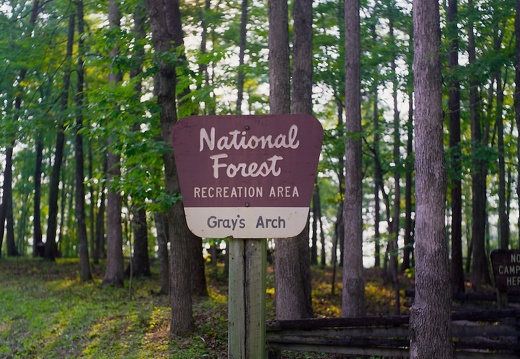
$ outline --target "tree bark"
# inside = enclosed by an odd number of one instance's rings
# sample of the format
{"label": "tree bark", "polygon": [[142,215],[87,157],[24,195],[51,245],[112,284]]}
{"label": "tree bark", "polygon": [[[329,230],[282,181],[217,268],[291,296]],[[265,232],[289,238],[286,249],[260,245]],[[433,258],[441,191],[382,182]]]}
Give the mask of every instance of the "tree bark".
{"label": "tree bark", "polygon": [[[5,220],[7,256],[18,256],[19,254],[16,245],[14,235],[13,203],[12,195],[13,163],[13,146],[7,148],[6,153],[6,158],[4,174],[2,212],[0,215],[4,218],[0,218],[3,224]],[[3,239],[3,230],[0,234],[1,234]]]}
{"label": "tree bark", "polygon": [[414,266],[413,255],[413,242],[414,242],[412,213],[413,209],[413,188],[414,184],[413,177],[413,113],[414,110],[413,105],[413,92],[410,90],[409,97],[409,110],[407,128],[407,151],[405,183],[405,228],[403,253],[402,272]]}
{"label": "tree bark", "polygon": [[[500,249],[509,249],[509,238],[510,232],[509,228],[510,224],[507,209],[505,156],[504,143],[504,118],[503,120],[504,89],[502,75],[502,66],[497,66],[494,76],[496,83],[496,118],[497,136],[498,158],[498,176],[499,182],[498,187],[499,204],[498,208],[499,220],[499,245]],[[501,58],[502,38],[499,27],[499,21],[496,19],[493,28],[493,45],[496,57]],[[498,14],[498,9],[496,9]]]}
{"label": "tree bark", "polygon": [[169,294],[170,290],[169,258],[168,253],[168,229],[167,227],[168,223],[165,217],[164,213],[155,212],[154,217],[157,235],[158,254],[160,273],[161,282],[160,289],[160,294]]}
{"label": "tree bark", "polygon": [[[175,94],[176,78],[174,65],[160,60],[160,55],[172,49],[171,44],[177,46],[179,39],[175,43],[173,33],[170,29],[174,26],[182,31],[179,4],[175,1],[166,3],[162,6],[155,0],[146,0],[147,10],[150,21],[153,45],[158,57],[157,96],[158,103],[161,108],[160,116],[162,139],[169,150],[164,156],[166,185],[168,193],[174,195],[181,193],[175,163],[171,154],[171,135],[172,127],[177,119]],[[170,241],[171,305],[172,313],[170,329],[171,334],[187,334],[193,330],[192,298],[191,291],[191,272],[190,249],[194,239],[188,228],[184,214],[184,209],[181,201],[176,201],[167,212],[168,228]],[[168,21],[177,23],[168,25]]]}
{"label": "tree bark", "polygon": [[[132,223],[134,243],[131,266],[127,267],[127,275],[130,271],[133,276],[151,276],[148,248],[148,239],[147,214],[144,205],[144,201],[140,199],[132,198],[132,210],[133,218]],[[136,80],[142,73],[142,68],[145,54],[143,42],[146,36],[145,24],[146,18],[146,11],[143,4],[139,3],[134,8],[133,14],[135,43],[132,57],[136,63],[130,71],[130,78]],[[139,124],[142,114],[136,111],[135,116],[137,120],[132,127],[132,132],[139,132],[141,128]],[[137,79],[134,86],[135,95],[138,99],[141,96],[142,88],[141,80]]]}
{"label": "tree bark", "polygon": [[[100,203],[96,216],[95,237],[95,247],[94,251],[93,256],[94,263],[98,263],[100,258],[106,257],[105,244],[105,220],[106,198],[106,191],[105,180],[101,181],[99,204]],[[102,168],[103,178],[106,179],[107,168],[106,153],[102,158]]]}
{"label": "tree bark", "polygon": [[[308,227],[301,234],[293,238],[275,239],[275,282],[276,314],[278,319],[300,319],[312,316],[310,261]],[[287,0],[269,0],[269,9],[270,103],[270,112],[282,114],[291,112],[290,89],[290,62],[288,22],[288,7]],[[312,86],[312,69],[309,69],[308,61],[313,61],[307,47],[312,46],[309,15],[312,20],[312,7],[310,1],[301,1],[295,4],[294,15],[294,48],[293,91],[294,103],[292,109],[294,113],[312,113],[312,107],[309,86]]]}
{"label": "tree bark", "polygon": [[288,6],[286,0],[271,0],[269,3],[269,66],[269,99],[270,113],[275,114],[289,114],[291,109],[290,102],[290,63],[288,17]]}
{"label": "tree bark", "polygon": [[451,287],[449,273],[448,253],[445,228],[445,203],[447,186],[443,144],[442,82],[440,55],[440,26],[439,5],[436,0],[413,0],[414,42],[415,134],[416,206],[416,260],[415,297],[410,316],[410,358],[454,358],[451,329]]}
{"label": "tree bark", "polygon": [[[374,255],[374,268],[381,268],[381,243],[380,245],[381,237],[380,231],[381,215],[381,203],[380,194],[383,180],[380,166],[376,165],[375,167],[374,184]],[[374,125],[374,160],[379,162],[380,150],[380,133],[379,112],[378,103],[379,99],[378,92],[378,82],[375,78],[374,81],[372,91],[374,97],[373,110],[372,109]],[[377,40],[375,33],[375,26],[374,24],[373,34],[373,41]]]}
{"label": "tree bark", "polygon": [[451,225],[452,258],[451,267],[451,274],[454,292],[460,293],[464,292],[464,276],[462,256],[462,206],[461,153],[460,144],[461,140],[460,93],[460,82],[457,75],[459,46],[457,24],[458,7],[457,0],[449,0],[448,7],[448,35],[451,40],[450,45],[449,59],[450,81],[448,107],[450,123],[450,149],[452,154],[451,161],[451,214],[452,218]]}
{"label": "tree bark", "polygon": [[248,9],[248,0],[242,0],[241,10],[240,36],[239,34],[239,65],[237,77],[237,91],[236,114],[242,114],[242,107],[244,87],[245,77],[245,73],[243,68],[245,60],[245,55],[247,36]]}
{"label": "tree bark", "polygon": [[43,237],[42,231],[41,220],[41,187],[42,165],[43,153],[44,145],[43,140],[40,133],[36,140],[36,159],[34,177],[34,183],[33,224],[33,257],[39,257],[42,249],[44,249],[42,237]]}
{"label": "tree bark", "polygon": [[[208,28],[208,23],[207,18],[211,11],[211,0],[204,0],[204,4],[203,8],[199,10],[200,27],[202,28],[201,35],[200,52],[202,57],[206,56],[208,52],[207,48]],[[200,90],[204,86],[210,89],[210,75],[208,71],[208,64],[205,59],[200,62],[199,67],[199,73],[200,79],[197,83],[197,90]],[[214,115],[216,112],[216,104],[215,97],[208,94],[204,99],[204,103],[203,114],[208,115]]]}
{"label": "tree bark", "polygon": [[84,65],[85,47],[83,38],[84,28],[83,0],[76,0],[78,23],[78,33],[81,34],[78,39],[78,64],[77,75],[78,73],[76,100],[77,111],[76,116],[75,141],[75,149],[76,171],[75,175],[76,181],[75,212],[76,216],[78,233],[79,265],[79,273],[81,281],[88,281],[92,279],[88,249],[88,243],[85,214],[85,196],[84,173],[83,137],[81,133],[83,126],[84,78]]}
{"label": "tree bark", "polygon": [[207,284],[206,280],[205,271],[205,261],[202,255],[203,251],[203,242],[201,237],[193,236],[192,248],[193,252],[191,256],[193,258],[191,262],[192,264],[192,294],[195,296],[208,296]]}
{"label": "tree bark", "polygon": [[320,196],[319,187],[316,179],[314,186],[312,202],[312,223],[311,246],[311,254],[310,258],[312,265],[318,265],[318,251],[317,247],[318,239],[318,224],[320,220]]}
{"label": "tree bark", "polygon": [[[401,176],[400,172],[401,168],[400,139],[400,117],[398,107],[398,85],[396,69],[396,60],[397,54],[394,53],[390,64],[392,76],[393,119],[393,150],[394,172],[394,193],[393,214],[391,223],[390,234],[391,238],[389,243],[390,251],[390,274],[394,288],[395,297],[394,314],[398,315],[400,312],[400,289],[398,275],[399,268],[398,261],[399,250],[398,245],[400,222],[400,211],[401,195],[400,184]],[[389,34],[390,48],[395,49],[394,21],[394,14],[395,9],[391,8],[389,12]]]}
{"label": "tree bark", "polygon": [[360,27],[360,0],[345,0],[345,50],[346,54],[345,69],[345,105],[346,121],[345,119],[347,137],[345,151],[345,158],[349,160],[345,162],[345,195],[343,211],[344,225],[344,247],[349,249],[344,251],[343,260],[342,317],[357,317],[365,315],[365,303],[363,269],[362,204],[362,153],[361,100],[361,50]]}
{"label": "tree bark", "polygon": [[[515,59],[514,63],[515,69],[515,82],[514,101],[515,119],[517,130],[520,134],[520,0],[516,0],[515,15],[515,23],[514,21],[515,29]],[[520,171],[517,171],[517,185],[516,190],[517,198],[520,199]],[[520,163],[520,136],[517,136],[517,163]],[[520,229],[520,217],[517,224]],[[519,238],[520,236],[520,230],[519,232]],[[519,242],[520,244],[520,237]],[[1,238],[0,241],[1,244]]]}
{"label": "tree bark", "polygon": [[132,221],[134,241],[132,261],[131,270],[132,276],[136,277],[141,276],[150,276],[151,274],[148,249],[148,234],[146,210],[142,207],[133,209],[133,217]]}
{"label": "tree bark", "polygon": [[[120,287],[124,286],[124,261],[122,249],[122,221],[121,217],[122,207],[122,200],[121,196],[114,187],[114,180],[118,179],[121,175],[120,162],[120,157],[114,150],[115,139],[110,135],[108,139],[107,164],[107,178],[108,184],[107,205],[106,209],[107,213],[107,261],[105,275],[102,284]],[[109,27],[116,28],[120,27],[121,17],[118,0],[109,0]],[[107,79],[115,87],[121,80],[121,74],[118,69],[112,68]],[[112,59],[118,55],[119,50],[116,45],[109,54]],[[116,121],[117,119],[113,118],[108,121]]]}
{"label": "tree bark", "polygon": [[[479,290],[482,285],[490,283],[490,279],[487,258],[485,248],[486,214],[486,164],[484,159],[480,157],[479,153],[485,146],[482,133],[483,132],[478,106],[479,108],[478,80],[473,71],[469,77],[470,114],[472,145],[472,165],[471,169],[472,185],[472,223],[471,227],[472,237],[472,257],[473,255],[471,280],[474,290]],[[468,58],[470,65],[475,64],[476,60],[476,47],[473,21],[470,18],[468,33]],[[469,0],[468,5],[470,11],[475,11],[473,4],[473,0]]]}

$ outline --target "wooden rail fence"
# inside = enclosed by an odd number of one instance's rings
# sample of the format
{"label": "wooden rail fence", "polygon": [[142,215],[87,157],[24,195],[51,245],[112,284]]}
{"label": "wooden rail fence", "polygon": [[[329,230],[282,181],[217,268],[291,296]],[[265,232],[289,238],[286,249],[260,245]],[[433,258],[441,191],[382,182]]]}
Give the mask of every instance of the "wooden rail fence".
{"label": "wooden rail fence", "polygon": [[[409,316],[386,316],[355,318],[342,318],[276,321],[267,322],[266,331],[266,339],[269,359],[279,358],[282,350],[302,352],[312,352],[389,357],[409,357],[409,343],[408,328]],[[483,358],[488,359],[492,358],[501,359],[520,358],[520,310],[512,309],[504,310],[465,310],[456,312],[452,314],[453,328],[453,343],[457,359],[462,358],[474,359]]]}

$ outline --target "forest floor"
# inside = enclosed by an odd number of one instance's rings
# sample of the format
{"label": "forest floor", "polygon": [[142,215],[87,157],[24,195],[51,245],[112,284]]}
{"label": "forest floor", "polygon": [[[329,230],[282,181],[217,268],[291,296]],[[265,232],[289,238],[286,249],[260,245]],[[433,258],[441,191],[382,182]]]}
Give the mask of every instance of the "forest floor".
{"label": "forest floor", "polygon": [[[78,259],[58,259],[56,263],[45,262],[39,259],[25,258],[0,258],[0,358],[177,358],[181,359],[204,358],[227,358],[227,279],[223,273],[223,267],[208,267],[207,274],[209,297],[194,299],[195,333],[187,337],[170,337],[169,332],[170,310],[168,296],[157,294],[159,288],[159,276],[156,272],[151,278],[137,278],[125,280],[125,288],[102,287],[103,265],[93,265],[94,280],[85,284],[78,280]],[[313,267],[313,305],[316,317],[339,317],[341,305],[341,268],[336,271],[335,294],[331,294],[333,268]],[[366,303],[367,315],[394,314],[395,296],[392,286],[386,282],[380,270],[366,269]],[[274,295],[272,270],[268,267],[267,284],[267,320],[274,319]],[[339,358],[340,356],[320,354],[302,354],[283,352],[283,358]],[[402,276],[401,293],[406,289],[414,289],[411,280]],[[408,298],[401,297],[401,314],[409,314]]]}

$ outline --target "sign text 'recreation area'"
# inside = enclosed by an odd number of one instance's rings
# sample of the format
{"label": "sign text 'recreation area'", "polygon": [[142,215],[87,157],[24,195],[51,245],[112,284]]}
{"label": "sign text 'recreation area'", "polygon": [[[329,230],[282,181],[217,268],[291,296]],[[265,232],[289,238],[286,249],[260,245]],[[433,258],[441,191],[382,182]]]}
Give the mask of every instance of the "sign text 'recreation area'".
{"label": "sign text 'recreation area'", "polygon": [[239,238],[280,238],[296,236],[303,229],[307,220],[309,205],[314,185],[322,140],[323,130],[318,120],[313,115],[293,115],[210,116],[194,116],[179,120],[174,127],[172,136],[175,158],[188,226],[197,236],[220,238],[230,237]]}

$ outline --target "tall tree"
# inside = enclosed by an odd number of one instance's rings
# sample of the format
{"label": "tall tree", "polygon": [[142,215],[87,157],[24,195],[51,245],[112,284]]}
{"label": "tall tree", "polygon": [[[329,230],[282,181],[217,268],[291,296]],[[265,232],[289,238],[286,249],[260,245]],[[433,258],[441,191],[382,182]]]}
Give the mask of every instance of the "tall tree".
{"label": "tall tree", "polygon": [[[109,285],[121,288],[124,284],[124,261],[122,249],[122,243],[123,239],[121,214],[122,212],[122,198],[115,187],[115,181],[121,176],[120,157],[114,147],[116,141],[111,133],[108,139],[107,164],[107,179],[109,183],[109,187],[107,197],[107,260],[106,269],[103,281],[103,285]],[[115,30],[119,29],[121,25],[121,16],[118,0],[110,0],[108,4],[109,12],[108,11],[109,27]],[[121,81],[122,75],[119,69],[112,66],[108,77],[108,81],[114,88]],[[113,59],[118,56],[119,50],[118,46],[114,44],[109,56]],[[111,118],[107,121],[117,121],[117,118]]]}
{"label": "tall tree", "polygon": [[312,202],[311,209],[312,207],[312,224],[311,245],[310,260],[312,265],[318,265],[318,250],[317,246],[318,240],[318,222],[320,222],[321,212],[321,208],[320,204],[321,200],[320,196],[319,187],[317,179],[315,181],[313,193]]}
{"label": "tall tree", "polygon": [[85,47],[83,34],[85,30],[83,0],[76,0],[78,31],[78,45],[77,82],[76,105],[75,148],[76,171],[75,176],[76,181],[75,212],[77,222],[79,255],[80,261],[79,268],[80,280],[87,281],[92,279],[89,258],[85,211],[85,200],[84,167],[83,138],[81,131],[83,130],[84,82],[84,76],[85,72],[84,65]]}
{"label": "tall tree", "polygon": [[[516,0],[515,17],[514,25],[515,37],[515,54],[514,65],[515,69],[514,98],[515,120],[518,133],[520,130],[520,0]],[[517,189],[516,187],[517,198],[520,202],[520,170],[517,173]],[[517,138],[517,162],[520,163],[520,135]],[[518,220],[518,226],[520,229],[520,217]],[[518,235],[520,236],[520,230]],[[519,239],[519,245],[520,243],[520,238]],[[1,237],[0,242],[1,244]]]}
{"label": "tall tree", "polygon": [[400,309],[400,291],[398,275],[398,244],[400,224],[400,211],[401,195],[400,182],[401,178],[400,127],[400,117],[398,105],[398,81],[396,60],[397,56],[396,48],[397,49],[394,23],[397,10],[392,3],[389,10],[389,46],[392,54],[390,63],[392,84],[393,114],[393,144],[394,178],[394,194],[393,213],[391,222],[389,248],[390,262],[390,276],[393,282],[395,297],[395,304],[394,313],[399,315]]}
{"label": "tall tree", "polygon": [[170,328],[171,334],[186,334],[193,330],[193,319],[191,285],[191,246],[194,238],[187,226],[182,203],[177,197],[180,192],[177,170],[171,152],[172,148],[171,137],[172,127],[177,119],[175,94],[176,82],[175,63],[166,61],[163,55],[176,49],[171,46],[176,44],[173,28],[181,29],[181,22],[179,4],[176,0],[162,4],[153,0],[146,0],[147,11],[150,22],[153,43],[156,54],[158,69],[156,84],[157,101],[161,109],[160,115],[162,139],[168,149],[163,156],[165,167],[165,173],[166,187],[169,194],[175,199],[175,203],[168,209],[167,218],[167,228],[170,240],[171,305],[172,313]]}
{"label": "tall tree", "polygon": [[34,174],[34,182],[33,225],[33,256],[35,257],[40,255],[40,248],[44,249],[42,237],[43,237],[42,231],[41,220],[41,185],[42,167],[44,144],[43,139],[41,134],[37,134],[36,143],[36,160]]}
{"label": "tall tree", "polygon": [[[481,117],[479,110],[480,98],[478,89],[479,85],[476,71],[471,71],[469,78],[469,100],[472,144],[472,164],[471,168],[472,196],[472,220],[471,231],[472,251],[473,257],[471,279],[474,290],[479,290],[482,284],[490,283],[489,271],[485,247],[486,211],[486,162],[482,155],[486,141],[483,135],[483,131]],[[469,64],[476,67],[476,42],[474,30],[474,16],[470,16],[468,24],[468,56]],[[473,0],[468,0],[468,7],[471,14],[477,11],[473,4]]]}
{"label": "tall tree", "polygon": [[237,77],[237,92],[236,113],[241,115],[242,111],[242,107],[244,87],[245,77],[245,72],[243,68],[244,67],[247,36],[248,9],[248,0],[242,0],[241,11],[240,33],[239,36],[239,65]]}
{"label": "tall tree", "polygon": [[[275,240],[275,284],[276,314],[278,319],[297,319],[312,316],[312,307],[310,303],[310,291],[307,287],[307,280],[310,285],[310,273],[307,269],[310,265],[308,238],[308,231],[304,230],[302,234],[306,239],[303,243],[305,254],[300,254],[299,248],[302,244],[302,237]],[[286,114],[291,112],[289,31],[288,26],[288,5],[287,0],[269,0],[269,60],[270,114]],[[295,36],[302,35],[301,31],[302,22],[296,25],[297,21],[307,21],[302,18],[298,20],[295,13]],[[303,71],[300,75],[304,76],[306,81],[310,81],[309,73]],[[298,59],[298,61],[306,61],[306,59]],[[303,45],[296,45],[295,37],[295,47]],[[300,5],[306,2],[302,1]]]}
{"label": "tall tree", "polygon": [[167,229],[168,222],[166,218],[164,213],[160,212],[155,212],[154,217],[157,234],[157,244],[158,248],[157,252],[159,261],[160,275],[160,294],[169,294],[170,290],[169,260],[168,251],[168,227]]}
{"label": "tall tree", "polygon": [[[147,276],[151,275],[148,248],[148,238],[147,215],[144,206],[144,202],[142,199],[132,198],[132,224],[134,236],[133,257],[132,255],[131,269],[132,275],[139,276],[143,275]],[[140,98],[142,91],[142,83],[141,78],[145,52],[144,43],[146,36],[145,24],[146,20],[146,10],[143,2],[139,2],[134,8],[133,14],[135,39],[134,42],[134,51],[132,57],[134,61],[133,65],[130,71],[130,77],[135,81],[134,90],[137,98]],[[133,125],[132,132],[140,132],[140,125],[141,113],[136,113],[137,120]],[[135,165],[140,167],[140,164]]]}
{"label": "tall tree", "polygon": [[14,145],[10,145],[6,150],[6,155],[4,172],[3,174],[4,180],[2,188],[2,205],[0,215],[1,229],[0,238],[3,239],[4,233],[4,227],[6,232],[6,236],[7,256],[17,256],[18,254],[14,238],[13,215],[13,190],[12,186],[13,174],[13,157]]}
{"label": "tall tree", "polygon": [[405,179],[405,227],[403,255],[402,270],[403,272],[413,266],[413,221],[412,217],[413,205],[413,159],[413,110],[414,112],[413,103],[413,91],[410,90],[408,98],[409,109],[408,112],[407,135],[407,144],[406,148],[407,156],[405,166],[406,170]]}
{"label": "tall tree", "polygon": [[[313,114],[312,89],[312,56],[313,40],[312,21],[313,17],[312,0],[302,0],[294,3],[293,12],[293,59],[292,63],[293,67],[292,72],[292,113]],[[300,318],[313,317],[310,261],[309,238],[309,230],[307,226],[299,235],[285,243],[293,246],[286,254],[293,253],[293,259],[298,259],[294,268],[298,276],[296,280],[302,285],[295,294],[299,295],[298,314]],[[280,253],[276,258],[280,259]]]}
{"label": "tall tree", "polygon": [[[374,267],[379,268],[381,265],[381,245],[380,243],[381,239],[380,231],[381,215],[381,201],[380,194],[383,183],[382,175],[380,166],[376,164],[374,171]],[[373,82],[371,91],[374,97],[373,102],[372,116],[374,123],[374,145],[373,143],[375,162],[379,161],[380,157],[380,141],[381,143],[379,112],[379,97],[378,93],[379,81],[377,75],[372,80]],[[370,30],[372,34],[372,39],[375,44],[378,41],[375,23],[374,21]]]}
{"label": "tall tree", "polygon": [[448,4],[448,22],[449,54],[448,63],[450,76],[449,89],[448,112],[450,123],[451,178],[451,239],[452,249],[451,274],[454,292],[464,292],[464,279],[462,245],[462,203],[461,144],[460,83],[457,73],[459,65],[458,56],[459,49],[458,20],[458,0],[450,0]]}
{"label": "tall tree", "polygon": [[344,247],[349,249],[344,251],[343,259],[342,317],[355,317],[364,316],[365,312],[364,279],[363,275],[362,196],[362,139],[361,112],[361,63],[360,6],[359,0],[345,0],[345,97],[346,129],[347,137],[345,151],[345,158],[349,160],[345,161],[345,195],[343,211],[344,225]]}
{"label": "tall tree", "polygon": [[[100,192],[99,201],[99,207],[96,216],[95,237],[95,241],[94,252],[92,255],[94,263],[98,263],[100,258],[105,258],[105,219],[106,197],[106,181],[102,180],[99,192]],[[107,168],[107,162],[106,155],[102,155],[102,179],[106,178]]]}
{"label": "tall tree", "polygon": [[[493,77],[496,83],[496,108],[495,113],[497,132],[498,166],[498,191],[499,203],[498,207],[499,227],[499,247],[502,249],[509,249],[509,236],[510,228],[509,215],[507,211],[506,184],[506,172],[504,134],[504,80],[502,74],[504,66],[503,62],[499,60],[492,65]],[[493,47],[497,60],[502,58],[501,50],[502,46],[503,30],[501,24],[501,7],[493,3],[495,17],[493,27]]]}
{"label": "tall tree", "polygon": [[435,0],[413,0],[414,42],[415,138],[416,204],[415,248],[416,258],[415,297],[410,316],[410,358],[454,358],[452,342],[451,325],[451,288],[445,227],[445,205],[447,185],[444,159],[443,138],[442,85],[440,55],[440,26],[439,3]]}

